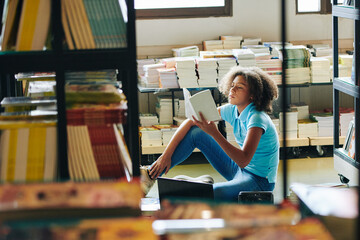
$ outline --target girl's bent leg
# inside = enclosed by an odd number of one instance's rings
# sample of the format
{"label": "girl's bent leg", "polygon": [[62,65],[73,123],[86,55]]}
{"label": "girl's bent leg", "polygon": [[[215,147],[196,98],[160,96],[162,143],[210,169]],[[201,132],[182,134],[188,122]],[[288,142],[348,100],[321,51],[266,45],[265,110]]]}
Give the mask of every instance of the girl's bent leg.
{"label": "girl's bent leg", "polygon": [[198,148],[205,156],[209,162],[225,179],[229,180],[233,179],[239,168],[234,161],[232,161],[215,140],[209,135],[194,125],[189,131],[184,138],[179,144],[174,153],[171,160],[171,167],[175,166],[179,164],[189,157],[195,148]]}

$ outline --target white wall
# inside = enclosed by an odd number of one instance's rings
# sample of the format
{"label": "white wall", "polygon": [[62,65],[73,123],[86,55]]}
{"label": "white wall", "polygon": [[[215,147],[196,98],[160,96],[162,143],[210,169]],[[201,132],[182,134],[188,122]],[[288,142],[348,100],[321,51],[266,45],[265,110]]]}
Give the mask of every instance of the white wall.
{"label": "white wall", "polygon": [[[136,27],[137,46],[181,45],[186,45],[199,44],[204,40],[217,39],[221,35],[241,35],[245,37],[255,36],[260,37],[265,41],[281,41],[281,0],[233,0],[233,17],[201,18],[179,19],[151,20],[136,20]],[[288,41],[332,39],[332,19],[331,15],[308,14],[304,15],[295,15],[295,0],[287,0],[287,19]],[[339,19],[339,36],[344,39],[353,38],[354,27],[353,21],[345,19]]]}

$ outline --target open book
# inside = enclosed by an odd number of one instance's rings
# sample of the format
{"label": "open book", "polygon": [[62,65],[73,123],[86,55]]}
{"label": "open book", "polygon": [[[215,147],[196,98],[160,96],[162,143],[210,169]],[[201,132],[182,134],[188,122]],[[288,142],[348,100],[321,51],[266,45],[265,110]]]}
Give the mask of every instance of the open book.
{"label": "open book", "polygon": [[211,90],[205,90],[197,93],[192,96],[191,95],[189,91],[185,88],[183,88],[184,97],[185,105],[185,114],[188,119],[193,119],[192,117],[193,115],[196,119],[200,120],[200,116],[199,112],[201,112],[208,121],[217,121],[221,120],[221,118],[219,114],[214,100],[210,91]]}

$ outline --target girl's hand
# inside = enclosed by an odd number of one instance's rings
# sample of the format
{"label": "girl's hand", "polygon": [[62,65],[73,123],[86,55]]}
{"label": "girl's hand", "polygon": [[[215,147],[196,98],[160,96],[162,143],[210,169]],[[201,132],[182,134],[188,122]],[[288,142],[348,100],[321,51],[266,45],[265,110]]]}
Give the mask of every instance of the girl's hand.
{"label": "girl's hand", "polygon": [[199,112],[200,118],[201,119],[200,121],[198,120],[193,116],[193,120],[194,124],[204,131],[205,132],[210,135],[213,136],[218,130],[214,122],[213,121],[209,121],[205,118],[201,112]]}
{"label": "girl's hand", "polygon": [[151,167],[149,173],[150,177],[153,179],[159,178],[157,177],[161,174],[162,174],[165,169],[165,174],[169,171],[171,164],[171,157],[167,157],[162,154]]}

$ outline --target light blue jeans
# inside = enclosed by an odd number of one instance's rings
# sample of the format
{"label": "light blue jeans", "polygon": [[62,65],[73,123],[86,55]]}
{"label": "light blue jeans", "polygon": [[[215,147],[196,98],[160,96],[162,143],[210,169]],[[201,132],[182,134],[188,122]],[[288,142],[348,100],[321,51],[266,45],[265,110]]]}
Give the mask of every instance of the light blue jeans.
{"label": "light blue jeans", "polygon": [[227,155],[216,141],[209,135],[194,125],[187,133],[174,152],[171,159],[171,168],[181,163],[189,157],[195,148],[198,148],[204,155],[208,161],[228,182],[215,183],[213,186],[215,200],[230,201],[237,201],[239,192],[242,191],[271,191],[275,188],[275,183],[269,183],[267,179],[256,175],[246,170],[241,168]]}

